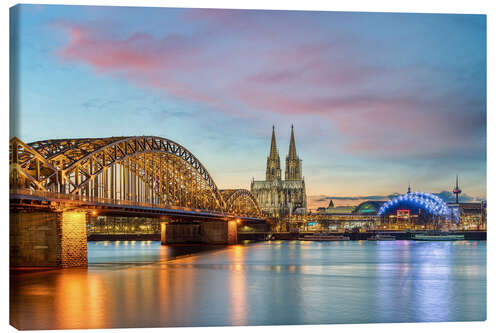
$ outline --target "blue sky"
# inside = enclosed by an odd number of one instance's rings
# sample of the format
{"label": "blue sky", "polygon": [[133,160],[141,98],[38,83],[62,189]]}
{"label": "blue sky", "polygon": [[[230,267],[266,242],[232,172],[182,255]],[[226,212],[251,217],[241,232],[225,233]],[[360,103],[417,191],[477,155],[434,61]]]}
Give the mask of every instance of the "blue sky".
{"label": "blue sky", "polygon": [[203,162],[220,188],[249,188],[251,177],[264,178],[272,125],[276,125],[278,144],[283,164],[288,150],[290,124],[294,124],[298,153],[302,159],[307,191],[313,205],[325,197],[349,197],[382,196],[405,190],[409,181],[419,191],[439,192],[452,189],[456,173],[460,174],[463,191],[472,198],[486,197],[486,17],[481,15],[454,15],[182,9],[114,7],[22,5],[12,9],[17,34],[15,44],[18,127],[12,132],[26,142],[47,138],[158,135],[182,143]]}

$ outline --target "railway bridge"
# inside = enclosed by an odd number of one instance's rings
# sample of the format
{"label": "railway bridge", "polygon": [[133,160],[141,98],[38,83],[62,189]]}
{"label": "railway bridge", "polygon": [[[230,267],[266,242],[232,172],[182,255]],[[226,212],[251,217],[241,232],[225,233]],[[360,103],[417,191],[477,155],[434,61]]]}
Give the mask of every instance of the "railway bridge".
{"label": "railway bridge", "polygon": [[242,222],[267,223],[259,205],[251,193],[244,189],[219,189],[207,170],[197,158],[183,146],[166,138],[151,136],[65,139],[47,140],[25,143],[15,136],[10,141],[10,238],[11,266],[47,266],[68,267],[87,266],[86,220],[93,215],[138,216],[154,218],[160,220],[162,244],[189,242],[213,244],[233,244],[237,242],[237,224]]}

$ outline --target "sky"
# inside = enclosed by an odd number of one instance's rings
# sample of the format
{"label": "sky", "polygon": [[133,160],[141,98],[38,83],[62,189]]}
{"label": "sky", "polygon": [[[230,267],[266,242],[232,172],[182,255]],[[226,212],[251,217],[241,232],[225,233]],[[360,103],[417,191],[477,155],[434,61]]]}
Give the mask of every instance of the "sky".
{"label": "sky", "polygon": [[26,142],[51,138],[151,135],[164,137],[182,144],[202,162],[220,188],[249,188],[251,179],[264,180],[272,126],[275,125],[283,171],[292,123],[298,154],[302,160],[309,208],[327,205],[331,198],[336,205],[348,205],[405,192],[409,182],[415,190],[449,195],[458,173],[464,200],[474,201],[486,198],[486,15],[474,15],[277,11],[38,5],[18,5],[11,10],[12,100],[11,134]]}

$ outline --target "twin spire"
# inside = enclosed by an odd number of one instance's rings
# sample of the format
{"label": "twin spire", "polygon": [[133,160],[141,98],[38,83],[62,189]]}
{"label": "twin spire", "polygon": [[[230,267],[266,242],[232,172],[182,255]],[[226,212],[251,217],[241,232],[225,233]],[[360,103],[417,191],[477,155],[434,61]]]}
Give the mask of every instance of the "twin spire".
{"label": "twin spire", "polygon": [[269,157],[271,158],[275,158],[279,160],[279,156],[276,143],[275,130],[275,128],[273,124],[272,131],[272,135],[270,152]]}
{"label": "twin spire", "polygon": [[[285,180],[302,180],[301,171],[301,162],[297,154],[294,136],[293,125],[291,127],[291,134],[290,138],[289,151],[286,161]],[[267,160],[266,181],[281,180],[281,172],[279,152],[278,151],[276,142],[275,129],[273,124],[272,130],[272,134],[270,152],[269,156]]]}
{"label": "twin spire", "polygon": [[291,132],[289,148],[288,158],[297,158],[297,154],[296,149],[294,136],[293,123],[291,126]]}

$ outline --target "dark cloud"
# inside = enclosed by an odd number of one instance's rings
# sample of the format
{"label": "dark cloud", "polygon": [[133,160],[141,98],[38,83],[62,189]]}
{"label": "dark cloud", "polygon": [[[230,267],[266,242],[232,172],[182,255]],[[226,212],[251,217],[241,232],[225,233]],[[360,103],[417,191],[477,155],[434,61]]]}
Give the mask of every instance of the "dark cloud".
{"label": "dark cloud", "polygon": [[392,193],[394,194],[386,195],[380,195],[358,196],[322,196],[319,198],[313,200],[316,202],[323,202],[331,200],[349,200],[354,201],[365,200],[367,201],[372,200],[376,201],[387,200],[396,196],[401,195],[398,193]]}
{"label": "dark cloud", "polygon": [[[446,202],[454,202],[455,200],[455,196],[452,192],[448,191],[442,191],[439,193],[433,193],[442,199]],[[459,195],[459,201],[464,202],[469,202],[474,201],[474,198],[470,196],[465,193],[461,193],[463,194]]]}

